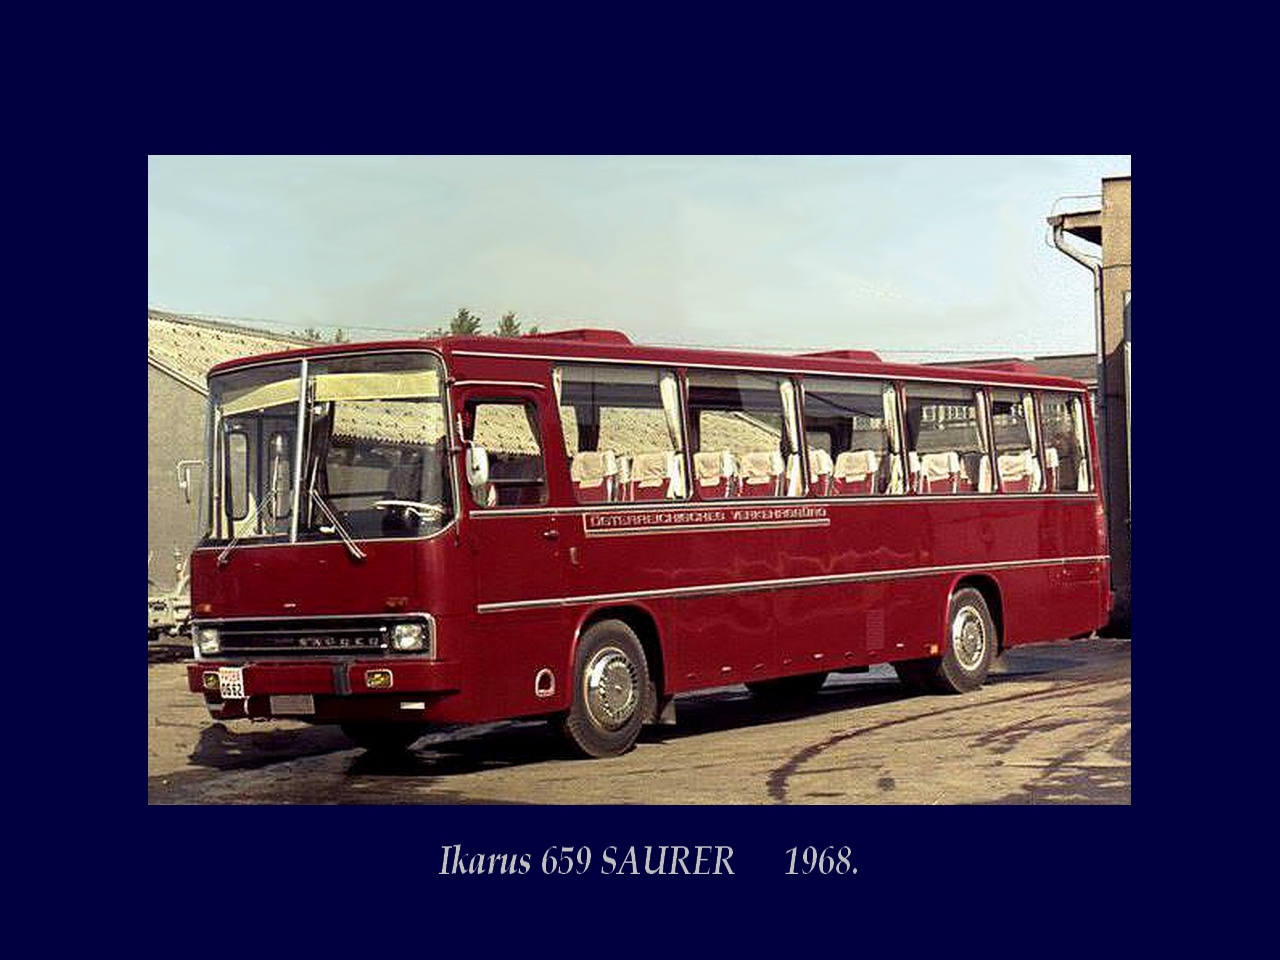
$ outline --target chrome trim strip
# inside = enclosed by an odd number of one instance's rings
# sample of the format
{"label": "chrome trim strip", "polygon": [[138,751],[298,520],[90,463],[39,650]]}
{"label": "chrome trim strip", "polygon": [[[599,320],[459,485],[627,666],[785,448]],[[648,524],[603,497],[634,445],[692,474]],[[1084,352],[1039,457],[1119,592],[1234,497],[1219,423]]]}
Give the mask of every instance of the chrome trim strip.
{"label": "chrome trim strip", "polygon": [[589,538],[640,535],[651,535],[667,533],[682,533],[718,530],[747,530],[776,529],[782,527],[829,526],[830,518],[821,519],[783,520],[769,522],[735,523],[680,524],[662,527],[622,528],[595,530],[585,530],[585,536]]}
{"label": "chrome trim strip", "polygon": [[192,625],[207,626],[213,625],[271,621],[294,622],[301,620],[353,620],[357,619],[370,620],[397,621],[420,618],[434,623],[434,616],[424,611],[382,611],[371,613],[341,614],[300,614],[220,617],[210,617],[191,620]]}
{"label": "chrome trim strip", "polygon": [[[891,381],[908,381],[947,384],[958,383],[974,385],[1045,390],[1074,393],[1087,392],[1065,386],[989,380],[890,374],[815,370],[777,365],[760,366],[748,364],[722,364],[665,359],[653,360],[622,358],[588,357],[512,352],[453,350],[451,355],[491,358],[535,360],[576,363],[598,363],[748,371],[783,374]],[[944,371],[950,369],[967,369],[962,367],[950,368],[938,368]],[[819,361],[832,358],[810,358]],[[780,355],[779,359],[795,359]],[[908,367],[915,364],[901,364]],[[856,361],[870,363],[875,361]]]}
{"label": "chrome trim strip", "polygon": [[603,594],[477,604],[477,613],[503,612],[535,608],[568,606],[586,603],[616,602],[622,600],[663,598],[738,592],[762,589],[782,589],[890,579],[897,577],[917,577],[962,572],[1099,562],[1110,559],[1108,555],[1090,556],[893,569],[852,573],[700,585]]}
{"label": "chrome trim strip", "polygon": [[495,508],[474,511],[468,515],[471,519],[517,516],[566,515],[620,511],[690,511],[713,508],[760,506],[851,506],[863,504],[894,504],[978,501],[993,504],[1016,500],[1031,500],[1035,499],[1093,501],[1098,498],[1092,493],[988,493],[984,494],[922,494],[879,496],[849,496],[837,497],[733,499],[714,500],[626,501],[586,504],[569,507]]}
{"label": "chrome trim strip", "polygon": [[[344,655],[350,656],[373,655],[390,656],[396,659],[413,658],[437,661],[438,641],[437,624],[433,615],[424,611],[384,611],[380,613],[241,616],[194,619],[190,620],[194,661],[235,659],[245,653],[260,652],[292,654],[291,659],[299,659],[298,650],[305,650],[304,656],[312,656],[321,659]],[[380,622],[385,625],[411,620],[423,620],[427,623],[428,643],[422,652],[397,651],[393,648],[272,648],[268,651],[254,651],[243,649],[224,651],[205,657],[201,655],[196,637],[200,627],[268,622],[326,621],[331,620],[359,620]]]}

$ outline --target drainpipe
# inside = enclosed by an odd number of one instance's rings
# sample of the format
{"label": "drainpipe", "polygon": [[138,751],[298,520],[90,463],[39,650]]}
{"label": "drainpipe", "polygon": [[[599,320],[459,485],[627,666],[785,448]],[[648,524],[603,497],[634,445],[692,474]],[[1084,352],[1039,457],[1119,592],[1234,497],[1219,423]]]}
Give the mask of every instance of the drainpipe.
{"label": "drainpipe", "polygon": [[1103,334],[1102,291],[1102,273],[1101,258],[1085,254],[1073,249],[1065,243],[1066,233],[1061,215],[1052,220],[1052,242],[1057,249],[1091,272],[1093,279],[1095,326],[1095,358],[1097,373],[1097,420],[1103,429],[1097,430],[1101,463],[1106,464],[1106,390]]}

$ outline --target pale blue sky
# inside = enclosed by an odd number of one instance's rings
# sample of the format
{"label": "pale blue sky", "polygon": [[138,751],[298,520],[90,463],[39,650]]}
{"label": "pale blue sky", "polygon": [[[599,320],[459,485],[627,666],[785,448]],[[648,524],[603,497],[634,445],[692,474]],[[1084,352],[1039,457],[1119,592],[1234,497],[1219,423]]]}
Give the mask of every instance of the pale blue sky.
{"label": "pale blue sky", "polygon": [[876,349],[893,358],[1092,352],[1092,288],[1088,272],[1045,243],[1045,219],[1059,196],[1099,193],[1101,177],[1131,174],[1131,156],[989,157],[502,157],[150,157],[149,162],[149,304],[181,313],[246,319],[274,329],[344,327],[355,340],[389,337],[442,324],[463,305],[492,322],[508,309],[544,329],[588,325],[623,329],[639,342],[756,347],[781,351],[847,347]]}

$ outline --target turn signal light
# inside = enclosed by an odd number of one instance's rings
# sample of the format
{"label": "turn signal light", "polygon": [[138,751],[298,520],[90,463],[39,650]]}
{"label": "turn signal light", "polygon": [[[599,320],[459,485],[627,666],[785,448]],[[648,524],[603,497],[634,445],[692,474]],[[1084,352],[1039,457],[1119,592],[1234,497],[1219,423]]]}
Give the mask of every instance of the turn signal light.
{"label": "turn signal light", "polygon": [[365,684],[370,689],[388,689],[392,687],[393,683],[393,675],[391,670],[385,669],[378,669],[365,671]]}

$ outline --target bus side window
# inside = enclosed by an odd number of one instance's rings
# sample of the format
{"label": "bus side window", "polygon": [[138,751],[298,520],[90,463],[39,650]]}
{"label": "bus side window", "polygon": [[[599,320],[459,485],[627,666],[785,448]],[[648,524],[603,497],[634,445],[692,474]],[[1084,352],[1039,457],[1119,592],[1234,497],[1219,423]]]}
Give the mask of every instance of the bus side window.
{"label": "bus side window", "polygon": [[791,379],[770,375],[694,369],[688,373],[690,421],[695,452],[693,486],[701,499],[794,497],[803,496],[799,428],[795,412],[795,388]]}
{"label": "bus side window", "polygon": [[1054,492],[1088,492],[1091,488],[1087,445],[1082,401],[1078,396],[1062,393],[1046,393],[1040,396],[1040,409],[1049,491]]}
{"label": "bus side window", "polygon": [[471,488],[472,501],[477,508],[541,505],[547,502],[547,492],[544,462],[538,436],[536,409],[531,403],[515,400],[468,401],[468,420],[472,425],[471,442],[485,449],[488,455],[489,473],[488,482],[480,488]]}
{"label": "bus side window", "polygon": [[931,383],[927,384],[908,384],[905,416],[911,490],[923,494],[941,494],[989,492],[993,489],[990,460],[979,419],[980,407],[974,388]]}
{"label": "bus side window", "polygon": [[1039,492],[1045,489],[1045,468],[1058,459],[1056,454],[1050,454],[1051,446],[1046,450],[1046,463],[1042,465],[1038,454],[1037,427],[1033,394],[1016,390],[997,389],[992,391],[992,423],[1000,491],[1007,493]]}
{"label": "bus side window", "polygon": [[685,498],[683,425],[680,410],[678,381],[674,372],[650,367],[568,365],[554,369],[553,376],[566,452],[571,468],[571,486],[577,503],[679,500]]}
{"label": "bus side window", "polygon": [[817,496],[871,496],[903,492],[895,425],[896,417],[892,386],[882,381],[846,380],[831,378],[807,377],[804,389],[804,426],[809,445],[810,494]]}

